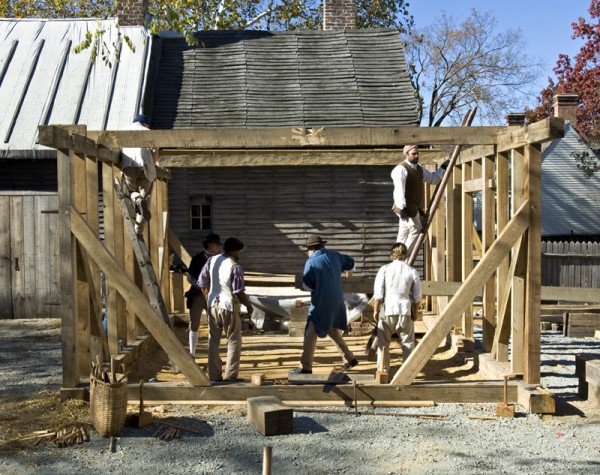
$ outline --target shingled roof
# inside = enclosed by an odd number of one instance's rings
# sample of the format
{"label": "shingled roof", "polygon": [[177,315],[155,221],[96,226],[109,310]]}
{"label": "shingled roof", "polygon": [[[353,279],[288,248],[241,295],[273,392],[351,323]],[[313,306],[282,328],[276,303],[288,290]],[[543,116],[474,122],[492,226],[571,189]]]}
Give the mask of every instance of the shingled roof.
{"label": "shingled roof", "polygon": [[366,126],[416,125],[418,120],[415,101],[407,70],[402,43],[397,30],[380,29],[374,30],[310,31],[265,32],[261,31],[210,31],[198,33],[199,45],[189,47],[182,38],[156,38],[153,46],[154,70],[150,75],[154,78],[153,87],[149,87],[145,110],[152,115],[153,128],[170,129],[209,127]]}

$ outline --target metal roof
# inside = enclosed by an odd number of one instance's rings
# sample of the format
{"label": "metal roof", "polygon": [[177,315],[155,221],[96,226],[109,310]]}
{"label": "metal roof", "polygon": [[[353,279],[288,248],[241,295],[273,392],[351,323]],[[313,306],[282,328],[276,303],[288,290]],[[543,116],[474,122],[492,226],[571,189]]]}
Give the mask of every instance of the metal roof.
{"label": "metal roof", "polygon": [[574,235],[578,236],[593,235],[600,235],[600,173],[596,173],[588,180],[578,168],[573,153],[587,152],[594,156],[594,152],[586,145],[570,122],[566,122],[564,138],[555,140],[543,151],[542,158],[542,236],[563,236]]}
{"label": "metal roof", "polygon": [[[0,158],[55,158],[55,151],[37,144],[38,125],[59,124],[86,124],[89,130],[119,129],[130,123],[139,109],[144,86],[149,40],[146,30],[142,27],[117,27],[115,20],[78,19],[55,20],[33,19],[20,20],[10,19],[0,19],[0,102],[2,109],[0,116]],[[102,40],[108,44],[121,43],[117,34],[127,35],[135,47],[135,53],[123,43],[120,49],[120,61],[111,67],[105,64],[99,54],[94,64],[90,62],[90,48],[78,54],[72,52],[73,48],[84,40],[87,32],[95,33],[99,28],[105,31]]]}
{"label": "metal roof", "polygon": [[399,32],[391,29],[367,30],[266,32],[262,31],[206,31],[197,33],[198,46],[188,46],[182,38],[165,37],[155,40],[153,56],[158,62],[150,75],[156,80],[153,84],[149,81],[147,111],[152,113],[153,127],[162,129],[213,127],[362,126],[417,125],[416,103],[410,82]]}

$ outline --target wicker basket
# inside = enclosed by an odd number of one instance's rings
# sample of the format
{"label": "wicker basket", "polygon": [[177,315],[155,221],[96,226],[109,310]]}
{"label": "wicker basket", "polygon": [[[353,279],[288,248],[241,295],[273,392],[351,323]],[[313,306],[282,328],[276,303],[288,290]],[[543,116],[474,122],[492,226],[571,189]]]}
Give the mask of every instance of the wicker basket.
{"label": "wicker basket", "polygon": [[93,425],[102,437],[112,437],[118,435],[124,426],[127,410],[127,379],[116,383],[107,383],[100,380],[93,375],[90,375],[90,401]]}

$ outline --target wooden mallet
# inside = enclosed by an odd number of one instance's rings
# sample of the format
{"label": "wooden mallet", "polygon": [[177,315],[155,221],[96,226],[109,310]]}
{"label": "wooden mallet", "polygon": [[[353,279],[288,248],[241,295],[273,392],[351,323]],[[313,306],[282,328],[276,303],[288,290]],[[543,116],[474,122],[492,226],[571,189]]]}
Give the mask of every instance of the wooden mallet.
{"label": "wooden mallet", "polygon": [[131,425],[140,428],[152,424],[153,421],[152,414],[144,410],[143,393],[143,387],[144,381],[140,379],[140,398],[139,413],[131,416]]}
{"label": "wooden mallet", "polygon": [[503,402],[497,403],[496,414],[497,416],[513,418],[515,417],[515,404],[508,404],[508,382],[509,376],[505,374],[504,379],[504,389],[503,387],[504,398]]}

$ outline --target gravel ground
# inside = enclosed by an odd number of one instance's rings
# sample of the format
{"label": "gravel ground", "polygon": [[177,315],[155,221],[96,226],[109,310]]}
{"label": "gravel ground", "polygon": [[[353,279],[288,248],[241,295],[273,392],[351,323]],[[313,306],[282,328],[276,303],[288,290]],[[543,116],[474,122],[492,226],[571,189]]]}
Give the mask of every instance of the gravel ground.
{"label": "gravel ground", "polygon": [[[58,449],[50,444],[18,450],[0,451],[0,474],[57,474],[67,473],[90,474],[106,473],[123,474],[251,474],[262,473],[263,446],[272,445],[272,474],[308,473],[313,474],[480,473],[522,473],[543,474],[600,473],[600,412],[577,397],[577,379],[574,373],[575,353],[600,354],[600,346],[598,340],[565,338],[560,333],[542,332],[542,384],[557,395],[559,411],[555,416],[540,416],[527,413],[517,406],[519,417],[512,419],[482,420],[468,417],[495,416],[495,404],[441,404],[432,408],[380,409],[376,412],[389,415],[373,415],[368,409],[357,415],[351,411],[340,414],[294,413],[294,435],[263,437],[246,421],[245,407],[208,408],[168,407],[166,415],[176,424],[194,430],[183,432],[182,438],[166,442],[154,437],[156,424],[143,429],[125,428],[114,453],[109,451],[107,439],[94,435],[88,444]],[[50,389],[56,392],[60,387],[60,343],[57,322],[22,320],[0,323],[0,401],[23,398],[26,393]],[[445,421],[395,416],[394,413],[447,416]],[[21,351],[14,352],[15,345],[23,345]],[[0,424],[0,440],[5,436]]]}

